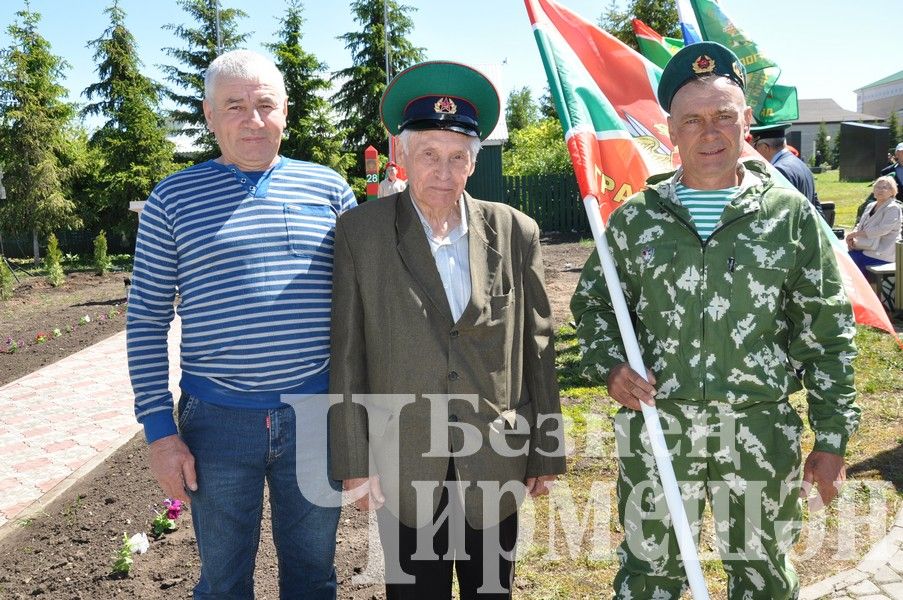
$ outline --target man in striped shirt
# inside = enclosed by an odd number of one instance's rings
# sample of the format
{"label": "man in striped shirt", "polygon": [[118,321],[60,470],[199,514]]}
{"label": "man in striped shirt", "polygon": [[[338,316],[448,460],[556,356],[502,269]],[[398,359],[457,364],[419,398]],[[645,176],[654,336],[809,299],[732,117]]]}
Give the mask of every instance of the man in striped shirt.
{"label": "man in striped shirt", "polygon": [[[347,183],[329,168],[279,156],[278,151],[286,123],[287,97],[282,75],[270,60],[251,51],[229,51],[212,62],[206,73],[204,109],[209,129],[214,133],[222,156],[176,173],[155,186],[142,213],[137,240],[127,323],[129,368],[135,395],[136,415],[149,442],[150,468],[166,496],[189,501],[201,559],[201,573],[194,598],[252,598],[253,571],[259,537],[264,481],[268,482],[283,597],[335,599],[336,581],[333,562],[339,505],[325,506],[302,493],[297,472],[309,472],[339,489],[326,475],[325,449],[296,448],[296,426],[311,418],[282,401],[285,394],[311,396],[328,391],[331,294],[335,218],[356,204]],[[180,398],[175,420],[168,384],[167,335],[178,290],[177,310],[182,321]]]}

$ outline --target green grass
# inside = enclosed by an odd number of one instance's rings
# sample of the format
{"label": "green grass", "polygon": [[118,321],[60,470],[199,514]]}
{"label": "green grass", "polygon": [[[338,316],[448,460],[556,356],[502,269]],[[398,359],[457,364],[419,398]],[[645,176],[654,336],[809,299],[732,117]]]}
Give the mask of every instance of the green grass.
{"label": "green grass", "polygon": [[835,202],[835,220],[834,227],[849,229],[855,225],[855,217],[857,208],[869,195],[871,191],[871,182],[851,182],[839,181],[839,170],[832,170],[814,175],[817,194],[821,202]]}
{"label": "green grass", "polygon": [[[558,374],[561,391],[568,452],[568,472],[560,481],[553,497],[526,504],[521,512],[522,529],[532,530],[529,541],[519,545],[518,590],[514,597],[526,600],[599,598],[610,597],[612,581],[617,570],[616,548],[624,536],[617,519],[617,506],[614,490],[617,468],[613,439],[612,418],[617,408],[602,386],[594,386],[579,375],[579,349],[573,328],[561,327],[556,340]],[[856,339],[859,354],[854,364],[859,404],[863,411],[860,429],[847,446],[848,482],[842,493],[843,504],[834,503],[825,511],[804,516],[807,524],[795,551],[801,557],[796,564],[803,586],[855,566],[861,556],[889,529],[903,499],[903,438],[899,431],[903,393],[903,353],[890,336],[859,326]],[[711,526],[707,525],[700,546],[704,573],[712,598],[726,597],[726,575],[715,550]],[[791,403],[802,415],[807,409],[804,392],[792,396]],[[804,454],[811,450],[814,436],[807,426],[802,443]],[[862,519],[869,515],[878,515],[866,524]],[[887,512],[874,511],[876,503]],[[561,509],[571,502],[571,510]]]}

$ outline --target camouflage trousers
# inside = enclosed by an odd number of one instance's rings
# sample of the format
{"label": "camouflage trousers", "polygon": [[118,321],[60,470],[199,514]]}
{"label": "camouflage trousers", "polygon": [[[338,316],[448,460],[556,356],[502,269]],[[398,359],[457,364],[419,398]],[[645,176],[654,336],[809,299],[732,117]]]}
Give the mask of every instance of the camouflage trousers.
{"label": "camouflage trousers", "polygon": [[[732,600],[779,600],[797,598],[800,583],[787,555],[800,533],[801,503],[799,499],[801,419],[787,401],[738,411],[726,404],[708,405],[662,400],[657,405],[689,522],[698,545],[703,509],[709,501],[714,521],[715,544],[728,576],[728,598]],[[618,496],[619,517],[626,536],[618,551],[621,566],[614,582],[616,600],[677,600],[686,586],[686,578],[641,412],[621,409],[614,420],[619,463]]]}

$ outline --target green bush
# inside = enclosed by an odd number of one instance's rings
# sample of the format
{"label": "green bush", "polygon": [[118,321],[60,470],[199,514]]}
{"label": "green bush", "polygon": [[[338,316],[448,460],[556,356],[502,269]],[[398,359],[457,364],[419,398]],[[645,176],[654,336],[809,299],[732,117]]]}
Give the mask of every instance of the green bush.
{"label": "green bush", "polygon": [[100,232],[94,240],[94,263],[96,271],[98,275],[103,275],[107,273],[111,267],[111,261],[108,252],[107,240],[104,229],[100,231]]}
{"label": "green bush", "polygon": [[51,285],[55,287],[62,285],[65,281],[65,276],[61,264],[62,254],[59,248],[58,241],[54,234],[49,234],[47,251],[45,256],[44,263],[47,273],[48,280]]}
{"label": "green bush", "polygon": [[3,255],[0,255],[0,300],[7,300],[12,297],[13,289],[13,275],[9,268]]}

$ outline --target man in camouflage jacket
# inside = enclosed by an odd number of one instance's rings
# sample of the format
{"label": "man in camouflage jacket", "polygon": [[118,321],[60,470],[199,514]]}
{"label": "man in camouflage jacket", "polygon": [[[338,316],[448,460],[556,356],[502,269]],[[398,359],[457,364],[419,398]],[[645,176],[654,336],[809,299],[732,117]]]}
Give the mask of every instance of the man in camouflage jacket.
{"label": "man in camouflage jacket", "polygon": [[[656,177],[610,216],[606,235],[634,321],[649,383],[629,367],[596,253],[587,262],[572,302],[585,376],[608,384],[609,394],[622,405],[615,422],[619,464],[618,499],[625,540],[619,551],[621,567],[614,583],[616,599],[677,599],[686,581],[639,407],[639,401],[657,405],[693,533],[698,535],[701,511],[707,497],[712,504],[717,545],[729,577],[729,598],[746,600],[795,598],[799,583],[786,554],[800,531],[801,420],[787,398],[805,385],[815,445],[802,471],[805,491],[817,484],[821,503],[831,502],[845,476],[843,458],[848,438],[857,428],[859,415],[853,386],[854,320],[828,240],[820,229],[816,212],[797,191],[776,186],[763,162],[738,160],[751,115],[743,100],[742,84],[717,75],[674,85],[665,70],[659,90],[660,101],[671,114],[668,123],[672,140],[679,145],[684,168]],[[708,238],[700,236],[691,213],[676,196],[678,183],[699,190],[730,190],[730,198]],[[727,49],[706,43],[690,46],[698,62],[703,51],[719,60]]]}

